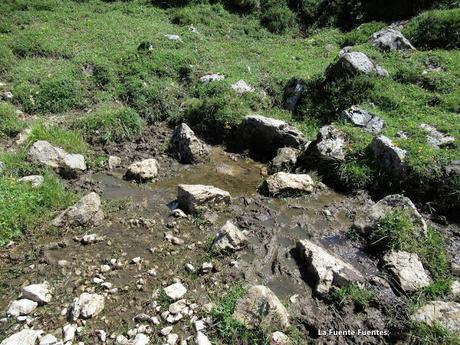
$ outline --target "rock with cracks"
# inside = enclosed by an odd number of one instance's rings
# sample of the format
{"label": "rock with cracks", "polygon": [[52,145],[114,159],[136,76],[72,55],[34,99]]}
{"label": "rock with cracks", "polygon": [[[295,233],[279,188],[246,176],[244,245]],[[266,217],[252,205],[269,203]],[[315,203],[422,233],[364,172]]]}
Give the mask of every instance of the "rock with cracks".
{"label": "rock with cracks", "polygon": [[105,304],[105,300],[104,296],[98,294],[92,293],[94,294],[83,292],[79,297],[74,300],[71,312],[71,317],[74,321],[79,318],[87,319],[95,316],[99,314],[104,308]]}
{"label": "rock with cracks", "polygon": [[276,155],[271,161],[268,166],[268,174],[274,174],[278,172],[289,172],[294,169],[297,162],[297,158],[300,152],[299,150],[294,148],[285,147],[278,150]]}
{"label": "rock with cracks", "polygon": [[216,187],[207,185],[190,185],[180,184],[178,187],[178,197],[177,197],[180,208],[189,213],[194,213],[206,208],[221,205],[226,205],[231,203],[231,198],[230,193]]}
{"label": "rock with cracks", "polygon": [[259,285],[257,286],[252,286],[246,293],[237,303],[233,316],[236,320],[240,322],[250,329],[260,326],[261,327],[271,329],[287,329],[290,325],[288,312],[275,294],[266,286]]}
{"label": "rock with cracks", "polygon": [[91,226],[95,225],[99,225],[104,218],[104,214],[101,205],[101,200],[98,194],[92,192],[85,196],[76,204],[68,208],[53,220],[52,225],[59,227]]}
{"label": "rock with cracks", "polygon": [[427,271],[426,272],[417,254],[400,251],[391,251],[383,256],[384,268],[387,270],[393,275],[400,288],[405,292],[412,292],[427,286],[432,282]]}
{"label": "rock with cracks", "polygon": [[376,48],[384,51],[405,50],[411,50],[415,49],[408,39],[399,31],[394,29],[386,28],[373,34],[372,35],[369,40],[370,44]]}
{"label": "rock with cracks", "polygon": [[350,107],[352,108],[343,111],[341,116],[344,120],[349,122],[356,126],[361,128],[365,131],[375,135],[381,132],[385,126],[385,124],[383,120],[377,116],[370,113],[365,110],[359,108],[354,106]]}
{"label": "rock with cracks", "polygon": [[222,251],[228,251],[233,252],[241,249],[245,247],[248,242],[246,237],[239,228],[229,221],[227,221],[222,227],[219,231],[214,242],[214,247]]}
{"label": "rock with cracks", "polygon": [[359,212],[354,222],[354,227],[363,235],[369,235],[372,231],[376,230],[380,221],[389,214],[398,210],[402,210],[411,219],[415,226],[419,228],[421,234],[425,234],[427,231],[427,224],[410,199],[400,194],[396,194],[392,195],[389,195],[383,198],[371,207],[367,207],[363,210]]}
{"label": "rock with cracks", "polygon": [[172,155],[182,163],[197,163],[209,160],[210,150],[209,146],[205,144],[200,140],[196,136],[192,129],[184,123],[182,123],[174,129],[170,142],[170,148]]}
{"label": "rock with cracks", "polygon": [[60,174],[64,177],[74,178],[81,172],[86,170],[87,168],[85,161],[84,156],[80,154],[70,154],[61,148],[52,146],[49,142],[40,140],[34,143],[28,152],[28,158],[31,162],[48,166],[58,170]]}
{"label": "rock with cracks", "polygon": [[460,333],[460,303],[452,302],[447,302],[438,300],[436,301],[432,301],[416,310],[411,317],[411,321],[420,322],[426,324],[430,326],[440,325],[452,332],[456,333]]}
{"label": "rock with cracks", "polygon": [[242,139],[245,145],[258,152],[270,154],[274,154],[279,148],[285,147],[302,148],[306,143],[303,133],[283,121],[258,115],[249,115],[251,116],[246,116],[242,124]]}
{"label": "rock with cracks", "polygon": [[264,182],[262,186],[262,191],[266,194],[272,196],[282,196],[295,195],[313,192],[314,188],[314,182],[312,178],[307,174],[295,174],[280,172],[275,174],[268,177]]}
{"label": "rock with cracks", "polygon": [[126,179],[130,180],[134,180],[140,182],[144,182],[152,180],[158,175],[159,165],[156,159],[151,158],[136,162],[130,165],[125,175]]}
{"label": "rock with cracks", "polygon": [[348,52],[341,55],[336,63],[329,66],[326,70],[326,78],[331,80],[343,78],[352,75],[374,75],[382,77],[386,77],[389,75],[387,71],[373,61],[365,54],[361,52]]}
{"label": "rock with cracks", "polygon": [[308,240],[300,240],[297,244],[297,251],[298,249],[302,263],[308,273],[308,277],[316,292],[321,295],[324,295],[328,293],[332,286],[337,286],[341,287],[353,283],[363,281],[363,276],[356,268],[333,255],[323,248]]}

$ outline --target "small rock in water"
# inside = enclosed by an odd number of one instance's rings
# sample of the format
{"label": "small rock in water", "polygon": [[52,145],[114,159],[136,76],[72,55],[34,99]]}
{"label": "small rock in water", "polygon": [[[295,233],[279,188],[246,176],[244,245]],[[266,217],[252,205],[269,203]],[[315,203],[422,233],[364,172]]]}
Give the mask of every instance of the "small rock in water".
{"label": "small rock in water", "polygon": [[178,201],[181,208],[187,212],[192,213],[197,212],[200,207],[205,206],[203,207],[209,206],[227,204],[231,204],[231,199],[230,194],[226,191],[220,189],[213,186],[203,185],[190,185],[180,184],[178,187]]}
{"label": "small rock in water", "polygon": [[121,158],[117,156],[109,156],[108,161],[108,168],[111,170],[115,169],[117,167],[121,164]]}
{"label": "small rock in water", "polygon": [[292,174],[283,172],[279,172],[275,174],[268,177],[264,182],[262,186],[262,190],[268,195],[273,196],[284,196],[301,193],[312,193],[314,189],[314,181],[309,175],[305,174]]}
{"label": "small rock in water", "polygon": [[134,180],[140,182],[145,182],[149,181],[153,179],[158,175],[159,167],[157,160],[152,158],[153,159],[147,159],[140,161],[134,163],[129,166],[125,176],[129,180]]}

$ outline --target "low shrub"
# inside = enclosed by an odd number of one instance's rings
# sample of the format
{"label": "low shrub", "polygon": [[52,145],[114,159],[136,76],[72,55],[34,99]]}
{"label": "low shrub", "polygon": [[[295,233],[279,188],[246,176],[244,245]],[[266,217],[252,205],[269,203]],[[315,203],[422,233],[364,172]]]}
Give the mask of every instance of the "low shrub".
{"label": "low shrub", "polygon": [[282,34],[286,32],[295,27],[296,23],[296,16],[289,8],[286,4],[277,4],[268,4],[262,11],[261,18],[260,18],[262,25],[266,27],[270,32],[278,34]]}
{"label": "low shrub", "polygon": [[55,78],[43,80],[40,84],[36,98],[37,111],[43,113],[49,112],[54,113],[64,112],[72,109],[82,104],[82,91],[80,86],[77,81],[68,77],[57,77]]}
{"label": "low shrub", "polygon": [[144,121],[135,110],[125,107],[117,109],[110,107],[105,107],[96,111],[92,114],[84,118],[77,120],[73,127],[81,129],[85,136],[90,141],[94,141],[93,137],[98,141],[105,143],[112,142],[120,142],[131,139],[142,133],[145,124]]}
{"label": "low shrub", "polygon": [[417,48],[428,49],[440,48],[445,49],[460,49],[460,8],[455,9],[445,10],[437,10],[425,12],[411,20],[404,30],[404,33]]}
{"label": "low shrub", "polygon": [[341,44],[342,47],[348,46],[352,46],[366,43],[369,39],[372,34],[384,28],[386,24],[382,22],[371,22],[362,24],[356,28],[344,34],[343,40]]}

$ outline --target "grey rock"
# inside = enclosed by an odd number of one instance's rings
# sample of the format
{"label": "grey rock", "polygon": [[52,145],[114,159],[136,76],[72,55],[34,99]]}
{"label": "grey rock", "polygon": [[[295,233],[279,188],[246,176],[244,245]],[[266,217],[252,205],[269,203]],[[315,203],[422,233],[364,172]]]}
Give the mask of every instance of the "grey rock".
{"label": "grey rock", "polygon": [[212,344],[208,338],[205,334],[201,332],[197,332],[195,339],[196,344],[199,345],[212,345]]}
{"label": "grey rock", "polygon": [[452,160],[445,168],[445,173],[449,176],[460,176],[460,160]]}
{"label": "grey rock", "polygon": [[455,144],[455,138],[439,131],[434,127],[430,125],[426,124],[421,124],[420,126],[427,134],[427,141],[429,145],[435,148],[440,148]]}
{"label": "grey rock", "polygon": [[262,190],[267,194],[271,196],[284,196],[301,193],[309,193],[313,192],[314,188],[314,182],[312,178],[307,174],[292,174],[283,172],[279,172],[275,174],[268,177],[264,182],[262,186]]}
{"label": "grey rock", "polygon": [[44,177],[40,175],[29,175],[31,176],[26,176],[21,178],[18,180],[19,182],[30,183],[33,188],[37,188],[41,186],[42,185],[44,181]]}
{"label": "grey rock", "polygon": [[212,82],[224,80],[225,78],[225,76],[221,74],[209,74],[203,76],[199,79],[202,84],[207,84]]}
{"label": "grey rock", "polygon": [[314,286],[315,291],[321,295],[326,295],[333,285],[341,287],[353,283],[363,281],[363,276],[356,268],[337,257],[329,253],[328,251],[308,240],[301,240],[297,242],[297,249],[305,262],[305,266],[311,277],[311,282]]}
{"label": "grey rock", "polygon": [[240,80],[235,83],[231,85],[231,89],[235,91],[236,93],[241,94],[249,93],[254,92],[254,89],[248,84],[243,80]]}
{"label": "grey rock", "polygon": [[419,227],[421,235],[427,233],[427,224],[410,199],[400,194],[395,194],[393,195],[389,195],[383,198],[371,207],[367,207],[363,210],[359,211],[354,223],[354,228],[358,230],[361,234],[367,235],[377,228],[379,221],[392,212],[399,210],[404,210],[411,219],[415,226]]}
{"label": "grey rock", "polygon": [[389,75],[387,71],[378,65],[373,61],[365,54],[361,52],[347,52],[338,56],[340,56],[337,62],[329,66],[326,70],[326,79],[334,79],[343,77],[347,75],[356,75],[360,74],[371,75],[375,75],[383,77],[387,77]]}
{"label": "grey rock", "polygon": [[381,135],[374,138],[370,145],[370,149],[375,157],[387,172],[396,179],[401,179],[405,177],[406,168],[405,159],[406,155],[406,151],[398,147],[386,136]]}
{"label": "grey rock", "polygon": [[383,256],[384,268],[392,274],[400,288],[405,292],[412,292],[427,286],[432,282],[427,271],[426,272],[417,254],[400,251],[391,251]]}
{"label": "grey rock", "polygon": [[38,304],[37,302],[27,299],[23,298],[12,302],[9,307],[7,313],[12,316],[15,317],[23,315],[28,315],[34,311],[37,308]]}
{"label": "grey rock", "polygon": [[370,37],[369,41],[371,45],[384,51],[405,50],[411,50],[415,49],[410,42],[400,31],[389,28],[386,28],[382,30],[375,33]]}
{"label": "grey rock", "polygon": [[61,148],[52,146],[49,142],[40,140],[33,144],[28,153],[28,158],[31,162],[48,166],[59,170],[60,174],[65,177],[75,177],[78,173],[86,170],[87,169],[84,157],[80,154],[70,154]]}
{"label": "grey rock", "polygon": [[240,322],[250,329],[259,326],[271,328],[287,329],[290,325],[288,312],[275,294],[266,286],[259,285],[257,286],[252,286],[246,293],[237,303],[233,316],[236,320]]}
{"label": "grey rock", "polygon": [[5,101],[11,101],[14,97],[12,93],[13,92],[8,91],[4,91],[6,92],[3,92],[2,96]]}
{"label": "grey rock", "polygon": [[149,181],[153,179],[158,175],[159,165],[156,159],[151,158],[136,162],[130,165],[125,175],[126,178],[130,180],[135,180],[140,182],[144,182]]}
{"label": "grey rock", "polygon": [[288,336],[282,332],[278,331],[274,332],[270,335],[270,345],[288,345],[290,344],[290,340]]}
{"label": "grey rock", "polygon": [[460,332],[460,304],[455,302],[436,301],[432,301],[427,304],[419,308],[415,312],[411,317],[412,321],[424,323],[428,325],[433,326],[437,324],[441,325],[450,331],[456,333]]}
{"label": "grey rock", "polygon": [[57,345],[58,341],[58,340],[54,335],[50,334],[46,334],[46,335],[40,338],[40,342],[39,345]]}
{"label": "grey rock", "polygon": [[209,146],[205,144],[195,136],[195,133],[184,122],[175,128],[171,138],[170,145],[170,149],[173,156],[183,163],[196,163],[203,162],[209,160],[210,154],[210,150]]}
{"label": "grey rock", "polygon": [[236,251],[241,249],[245,247],[248,242],[246,237],[239,228],[229,221],[227,221],[222,227],[219,231],[217,235],[213,245],[220,250],[229,251]]}
{"label": "grey rock", "polygon": [[109,170],[112,170],[119,166],[121,163],[121,158],[117,156],[109,156],[108,161],[108,166]]}
{"label": "grey rock", "polygon": [[180,36],[178,35],[170,34],[166,34],[163,36],[169,40],[177,42],[182,42],[182,40]]}
{"label": "grey rock", "polygon": [[176,301],[180,299],[186,294],[187,290],[185,286],[183,284],[179,283],[175,283],[173,284],[168,286],[164,288],[164,291],[167,296],[173,300]]}
{"label": "grey rock", "polygon": [[177,197],[180,208],[189,213],[195,213],[201,208],[210,207],[220,205],[227,205],[231,203],[231,198],[229,192],[220,189],[213,186],[203,185],[188,185],[182,184],[178,186],[178,197]]}
{"label": "grey rock", "polygon": [[3,340],[0,344],[1,345],[35,345],[37,340],[43,332],[31,329],[24,329],[20,331]]}
{"label": "grey rock", "polygon": [[74,321],[79,318],[87,319],[95,316],[102,312],[104,308],[105,304],[105,300],[104,296],[95,293],[91,294],[92,293],[83,292],[79,297],[75,299],[72,306],[71,315],[72,320]]}
{"label": "grey rock", "polygon": [[362,128],[366,131],[373,134],[379,134],[383,129],[385,125],[384,121],[379,117],[368,112],[367,111],[354,106],[350,107],[352,108],[343,111],[341,115],[342,118],[347,121],[350,122],[356,126]]}
{"label": "grey rock", "polygon": [[279,172],[289,172],[293,170],[297,162],[297,159],[300,153],[300,150],[293,148],[286,147],[278,149],[276,156],[272,159],[267,168],[269,174],[273,174]]}
{"label": "grey rock", "polygon": [[101,200],[98,194],[92,192],[82,198],[79,202],[65,210],[52,221],[52,225],[59,227],[67,227],[84,226],[99,225],[104,218],[104,214],[101,205]]}
{"label": "grey rock", "polygon": [[0,161],[0,173],[4,170],[6,169],[6,164],[4,162]]}
{"label": "grey rock", "polygon": [[64,343],[71,342],[74,340],[76,333],[77,329],[76,325],[75,325],[68,324],[63,327],[63,339]]}
{"label": "grey rock", "polygon": [[284,107],[290,111],[294,111],[296,108],[301,96],[305,89],[305,85],[303,81],[299,79],[292,79],[288,84],[285,90],[284,99]]}
{"label": "grey rock", "polygon": [[249,147],[258,151],[271,153],[277,151],[277,149],[284,147],[302,148],[306,142],[303,133],[283,121],[258,115],[251,115],[245,117],[242,124],[243,132],[243,138],[242,138]]}
{"label": "grey rock", "polygon": [[345,159],[345,154],[346,138],[344,133],[338,129],[330,125],[322,127],[319,132],[317,137],[316,144],[316,149],[320,159],[327,160],[336,160],[341,161]]}
{"label": "grey rock", "polygon": [[150,337],[142,333],[138,333],[133,340],[132,345],[148,345],[150,341]]}
{"label": "grey rock", "polygon": [[26,286],[22,288],[21,293],[22,297],[36,302],[40,304],[41,305],[49,303],[51,301],[52,297],[50,290],[50,288],[48,282],[43,282],[45,283],[38,284],[34,284]]}

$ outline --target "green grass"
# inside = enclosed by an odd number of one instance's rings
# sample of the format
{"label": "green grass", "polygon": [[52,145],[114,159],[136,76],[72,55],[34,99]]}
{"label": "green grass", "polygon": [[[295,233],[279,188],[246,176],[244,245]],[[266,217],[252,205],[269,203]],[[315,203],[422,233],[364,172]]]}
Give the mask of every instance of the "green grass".
{"label": "green grass", "polygon": [[437,325],[431,326],[421,323],[413,323],[410,330],[409,338],[411,342],[409,343],[416,345],[460,345],[460,339],[459,335],[452,332],[447,329],[441,325]]}
{"label": "green grass", "polygon": [[355,284],[351,284],[347,286],[342,288],[338,288],[332,291],[331,294],[333,300],[337,305],[342,306],[347,303],[351,301],[355,306],[358,311],[363,310],[367,307],[373,302],[375,298],[375,294],[372,290],[359,286]]}
{"label": "green grass", "polygon": [[22,121],[18,119],[18,118],[15,112],[15,108],[8,103],[0,102],[0,137],[6,136],[12,137],[16,135],[20,132],[24,125]]}
{"label": "green grass", "polygon": [[74,127],[81,130],[84,135],[88,140],[99,141],[103,143],[116,142],[120,142],[132,139],[141,134],[145,125],[144,121],[137,112],[130,108],[124,107],[119,108],[115,107],[105,106],[86,117],[79,119],[75,122]]}

